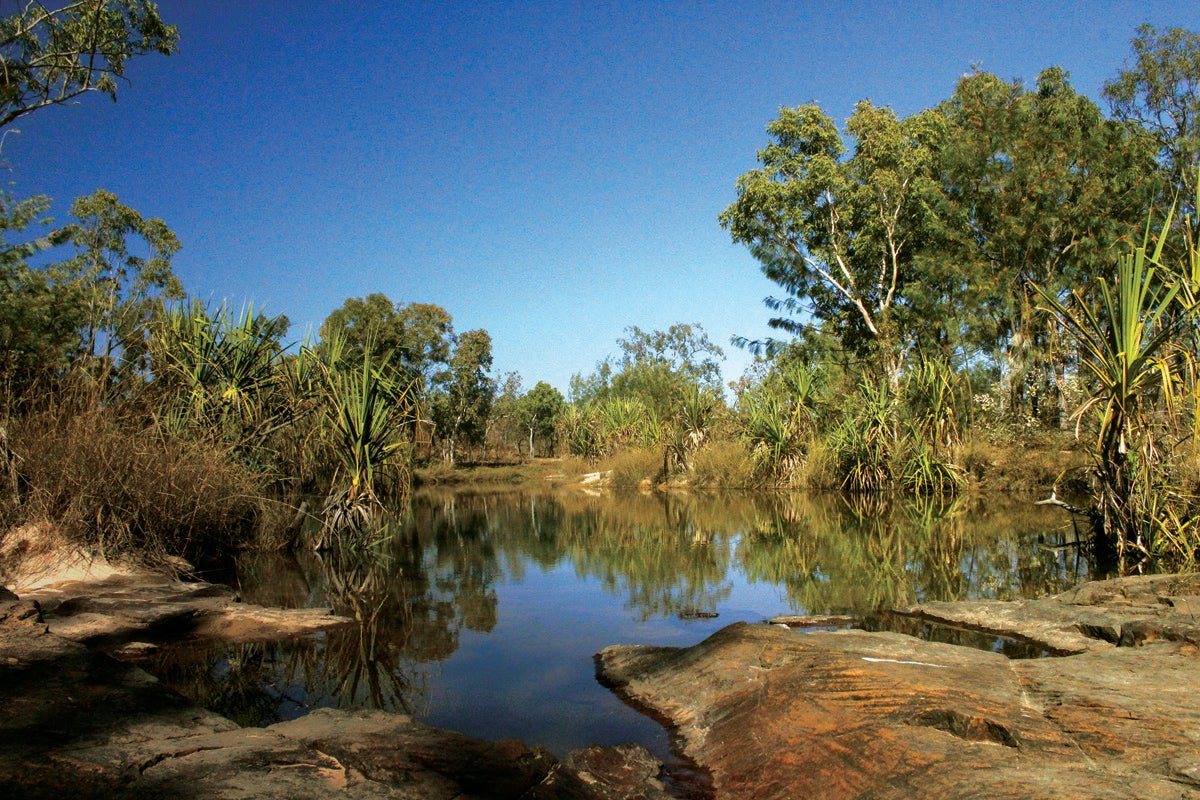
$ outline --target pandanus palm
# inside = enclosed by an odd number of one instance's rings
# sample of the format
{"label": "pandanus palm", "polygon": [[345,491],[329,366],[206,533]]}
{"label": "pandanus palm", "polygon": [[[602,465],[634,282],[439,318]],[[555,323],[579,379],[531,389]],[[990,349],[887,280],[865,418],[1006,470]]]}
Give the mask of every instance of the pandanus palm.
{"label": "pandanus palm", "polygon": [[361,529],[381,504],[381,495],[403,490],[408,480],[408,442],[405,433],[417,419],[417,382],[387,370],[388,358],[382,364],[374,363],[368,347],[363,354],[361,366],[356,368],[333,366],[326,369],[325,378],[327,433],[330,450],[338,465],[326,510],[326,530]]}
{"label": "pandanus palm", "polygon": [[1076,289],[1066,303],[1038,287],[1042,299],[1077,347],[1081,366],[1095,382],[1095,389],[1076,415],[1080,422],[1088,415],[1096,416],[1097,432],[1094,455],[1098,488],[1092,509],[1098,544],[1113,547],[1123,563],[1130,546],[1145,552],[1153,550],[1160,516],[1153,511],[1165,487],[1160,485],[1164,455],[1157,434],[1174,415],[1176,391],[1185,350],[1180,347],[1180,333],[1197,308],[1193,302],[1181,308],[1176,302],[1184,277],[1163,266],[1162,257],[1168,231],[1165,227],[1152,252],[1145,243],[1119,259],[1115,285],[1100,277],[1094,302]]}

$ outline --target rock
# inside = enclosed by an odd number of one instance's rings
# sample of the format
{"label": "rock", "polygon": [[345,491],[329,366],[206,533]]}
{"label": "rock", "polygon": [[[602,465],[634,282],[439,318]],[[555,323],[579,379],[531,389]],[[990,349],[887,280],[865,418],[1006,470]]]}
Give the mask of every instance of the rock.
{"label": "rock", "polygon": [[906,609],[904,613],[945,624],[958,625],[1017,638],[1039,645],[1056,654],[1074,654],[1137,644],[1158,638],[1200,645],[1200,620],[1193,610],[1200,594],[1200,574],[1178,575],[1137,576],[1088,583],[1053,598],[1010,602],[990,601],[928,603]]}
{"label": "rock", "polygon": [[277,609],[239,603],[234,592],[226,587],[205,583],[186,583],[158,574],[142,572],[118,575],[99,580],[58,582],[27,593],[23,597],[39,602],[51,631],[66,638],[93,645],[115,646],[135,639],[181,637],[241,642],[309,634],[351,623],[348,619],[333,615],[331,609]]}
{"label": "rock", "polygon": [[160,648],[157,644],[146,642],[130,642],[114,650],[110,651],[110,655],[121,660],[128,661],[134,661],[148,657],[158,652]]}
{"label": "rock", "polygon": [[201,615],[196,620],[190,632],[190,638],[215,639],[231,642],[257,641],[292,636],[306,635],[342,626],[351,622],[346,618],[334,615],[332,610],[327,608],[301,608],[291,609],[271,608],[248,604],[239,603],[226,606],[218,612]]}
{"label": "rock", "polygon": [[24,635],[45,633],[47,628],[45,624],[40,605],[36,601],[20,599],[14,594],[0,587],[0,637],[15,635],[26,636]]}
{"label": "rock", "polygon": [[593,746],[574,751],[538,786],[530,794],[530,800],[545,798],[602,798],[606,800],[666,800],[671,797],[657,777],[662,767],[661,763],[640,745],[627,744],[613,747]]}
{"label": "rock", "polygon": [[513,741],[494,743],[428,727],[404,715],[368,711],[346,712],[317,710],[297,720],[273,725],[268,730],[319,749],[374,780],[392,784],[421,784],[423,794],[414,796],[449,799],[461,796],[521,797],[544,779],[557,762],[551,754]]}
{"label": "rock", "polygon": [[180,797],[374,800],[378,798],[508,798],[530,800],[658,800],[666,797],[656,779],[660,764],[641,748],[593,748],[560,762],[548,752],[513,741],[494,743],[426,726],[406,716],[377,712],[315,711],[307,717],[262,729],[241,727],[218,714],[191,705],[142,670],[32,624],[17,610],[37,607],[31,601],[7,601],[0,609],[0,795],[4,800]]}
{"label": "rock", "polygon": [[857,625],[859,622],[855,617],[839,615],[779,615],[768,620],[767,624],[784,626],[792,628],[843,628]]}
{"label": "rock", "polygon": [[[1195,702],[1195,687],[1200,684],[1200,648],[1190,642],[1191,618],[1160,598],[1190,597],[1191,580],[1134,579],[1131,583],[1092,587],[1042,602],[927,604],[940,619],[966,620],[1004,636],[1027,635],[1058,646],[1068,642],[1078,654],[1069,657],[1011,660],[998,653],[926,641],[890,632],[845,631],[800,633],[777,626],[739,624],[727,627],[693,648],[610,647],[599,654],[600,673],[630,700],[669,720],[677,729],[687,755],[710,773],[717,798],[968,798],[1200,798],[1200,705]],[[1119,646],[1071,628],[1073,618],[1116,637]]]}

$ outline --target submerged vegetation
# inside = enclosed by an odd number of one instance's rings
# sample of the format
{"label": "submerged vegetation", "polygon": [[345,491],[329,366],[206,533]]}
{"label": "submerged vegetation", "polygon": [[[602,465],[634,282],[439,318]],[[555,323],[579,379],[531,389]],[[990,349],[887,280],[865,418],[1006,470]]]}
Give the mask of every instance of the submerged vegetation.
{"label": "submerged vegetation", "polygon": [[[211,552],[248,543],[254,531],[277,544],[295,543],[309,513],[321,519],[309,546],[366,545],[379,519],[402,508],[418,473],[443,481],[462,463],[511,464],[561,455],[621,486],[808,488],[948,501],[1004,471],[1004,461],[1038,464],[1039,491],[1073,493],[1093,527],[1097,546],[1130,568],[1151,557],[1191,566],[1200,551],[1200,391],[1198,383],[1200,272],[1196,220],[1200,39],[1186,32],[1143,28],[1133,42],[1137,61],[1105,88],[1112,116],[1075,91],[1063,69],[1046,69],[1031,87],[978,71],[965,75],[947,100],[908,118],[863,100],[841,128],[816,104],[784,109],[767,126],[768,142],[718,221],[783,291],[766,302],[784,339],[745,343],[759,358],[746,377],[722,387],[719,348],[698,323],[628,331],[616,354],[572,379],[568,398],[544,381],[525,392],[519,374],[493,375],[491,335],[482,329],[456,333],[451,315],[437,304],[395,302],[381,293],[345,300],[310,341],[291,342],[288,318],[190,299],[171,267],[181,244],[163,220],[145,218],[103,189],[74,202],[71,222],[48,233],[36,228],[49,199],[0,197],[0,458],[5,528],[48,520],[93,548],[156,555]],[[30,9],[0,20],[0,57],[4,63],[0,126],[88,91],[109,93],[133,56],[174,53],[178,34],[143,0],[93,0],[39,16]]]}

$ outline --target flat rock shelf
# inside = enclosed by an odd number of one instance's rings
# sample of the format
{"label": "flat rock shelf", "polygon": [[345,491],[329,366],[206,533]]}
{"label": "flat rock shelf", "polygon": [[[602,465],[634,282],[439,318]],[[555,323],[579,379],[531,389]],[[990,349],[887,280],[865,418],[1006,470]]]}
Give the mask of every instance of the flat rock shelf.
{"label": "flat rock shelf", "polygon": [[1092,583],[1050,599],[1014,602],[937,603],[906,609],[907,614],[1028,640],[1067,657],[1023,659],[891,633],[854,630],[798,632],[776,625],[733,624],[689,649],[615,645],[599,653],[601,676],[629,699],[675,726],[688,756],[710,772],[716,796],[722,798],[1179,798],[1200,797],[1200,620],[1197,616],[1200,575],[1123,578]]}

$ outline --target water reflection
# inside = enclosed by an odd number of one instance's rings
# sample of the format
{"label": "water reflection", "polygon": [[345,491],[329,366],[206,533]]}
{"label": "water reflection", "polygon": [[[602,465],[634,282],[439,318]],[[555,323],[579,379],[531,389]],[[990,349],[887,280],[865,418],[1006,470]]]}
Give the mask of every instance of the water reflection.
{"label": "water reflection", "polygon": [[420,494],[369,553],[336,556],[248,554],[237,563],[236,580],[247,602],[293,607],[331,605],[358,624],[320,637],[203,652],[165,651],[151,670],[183,693],[243,724],[265,724],[325,706],[382,708],[403,711],[481,736],[515,736],[559,749],[650,737],[646,723],[596,685],[589,665],[596,649],[620,641],[688,645],[733,620],[760,620],[780,613],[864,615],[877,609],[935,599],[1027,597],[1060,590],[1084,577],[1087,568],[1072,549],[1046,546],[1062,534],[1064,519],[1032,504],[962,501],[951,504],[793,495],[670,496],[444,492]]}

